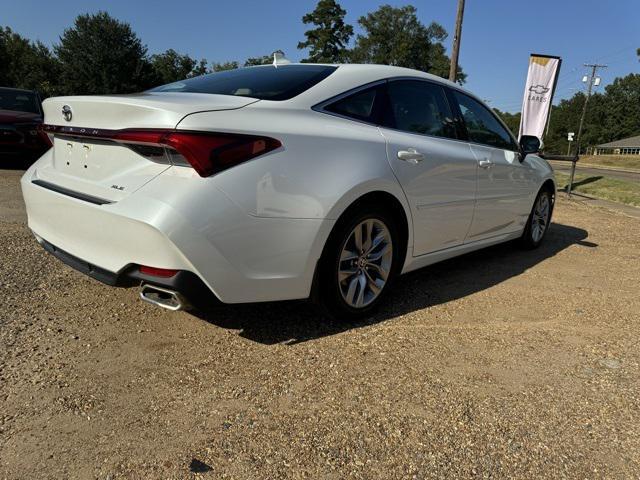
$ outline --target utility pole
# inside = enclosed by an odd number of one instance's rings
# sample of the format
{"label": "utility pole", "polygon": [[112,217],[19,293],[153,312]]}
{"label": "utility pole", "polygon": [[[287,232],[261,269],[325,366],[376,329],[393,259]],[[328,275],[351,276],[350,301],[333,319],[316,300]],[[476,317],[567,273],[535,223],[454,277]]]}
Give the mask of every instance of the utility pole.
{"label": "utility pole", "polygon": [[586,114],[588,102],[592,93],[592,89],[595,83],[599,84],[599,80],[596,76],[597,69],[602,68],[607,68],[607,65],[595,64],[584,64],[585,67],[591,68],[591,72],[589,77],[582,80],[588,83],[587,95],[583,107],[576,141],[577,149],[577,154],[581,153],[580,152],[581,140],[581,136],[584,122]]}
{"label": "utility pole", "polygon": [[[581,136],[589,100],[592,94],[593,85],[597,86],[600,82],[600,79],[596,77],[596,73],[599,68],[607,68],[607,65],[597,64],[584,64],[585,67],[591,68],[591,72],[590,75],[583,78],[583,82],[587,82],[588,86],[587,93],[583,107],[576,141],[576,156],[580,155],[581,141]],[[573,162],[573,167],[572,169],[568,187],[568,193],[570,197],[574,178],[575,170],[575,162]]]}
{"label": "utility pole", "polygon": [[458,0],[458,4],[456,22],[454,37],[453,42],[449,76],[449,80],[453,82],[456,81],[459,53],[461,38],[461,34],[464,11],[465,0]]}

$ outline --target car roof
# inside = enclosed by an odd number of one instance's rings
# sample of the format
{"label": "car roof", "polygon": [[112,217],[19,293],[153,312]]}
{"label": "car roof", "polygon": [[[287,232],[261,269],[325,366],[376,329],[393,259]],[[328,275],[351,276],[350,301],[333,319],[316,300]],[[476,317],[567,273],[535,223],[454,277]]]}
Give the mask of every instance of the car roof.
{"label": "car roof", "polygon": [[[373,64],[330,64],[292,63],[286,65],[322,65],[337,68],[334,72],[322,81],[292,99],[278,103],[283,106],[310,107],[356,88],[375,82],[393,78],[413,78],[427,80],[459,90],[481,101],[476,95],[463,89],[460,85],[438,76],[413,69],[389,65]],[[249,68],[275,68],[270,65]],[[273,103],[269,101],[263,101],[259,103]]]}
{"label": "car roof", "polygon": [[34,90],[24,89],[9,87],[0,87],[0,91],[11,92],[33,93],[37,93]]}
{"label": "car roof", "polygon": [[425,78],[440,83],[448,84],[451,86],[458,87],[460,86],[441,77],[425,72],[409,68],[390,65],[376,64],[328,64],[339,68],[338,72],[343,73],[354,73],[360,75],[369,75],[383,78],[396,77],[414,77]]}

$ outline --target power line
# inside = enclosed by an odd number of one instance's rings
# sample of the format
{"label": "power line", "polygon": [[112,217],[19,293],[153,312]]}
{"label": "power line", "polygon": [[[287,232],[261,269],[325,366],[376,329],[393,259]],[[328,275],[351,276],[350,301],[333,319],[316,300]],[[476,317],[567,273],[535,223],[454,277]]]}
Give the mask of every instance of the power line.
{"label": "power line", "polygon": [[[581,84],[581,80],[584,74],[579,72],[577,66],[569,72],[565,72],[565,77],[564,81],[558,81],[554,96],[554,100],[557,100],[571,92],[577,93],[579,91],[584,91],[586,94],[587,87],[582,88],[582,87],[577,86]],[[492,99],[493,104],[498,108],[504,109],[505,108],[509,109],[518,106],[522,105],[522,99],[518,99],[515,97],[508,97],[510,98],[500,97],[502,98]],[[575,76],[571,79],[566,76],[573,72]]]}
{"label": "power line", "polygon": [[621,54],[625,54],[629,52],[630,50],[634,50],[635,51],[637,47],[636,43],[634,43],[613,52],[609,54],[606,54],[597,58],[596,61],[609,60],[614,57],[618,56]]}
{"label": "power line", "polygon": [[[630,50],[634,50],[635,51],[637,47],[636,43],[632,43],[622,48],[611,51],[600,56],[595,59],[596,62],[600,62],[604,60],[608,60],[621,54],[626,53]],[[577,71],[584,66],[578,63],[574,66],[568,70],[566,70],[560,74],[559,78],[559,82],[566,80],[566,77]]]}
{"label": "power line", "polygon": [[[572,91],[578,91],[583,89],[577,88],[574,86],[580,83],[583,75],[580,71],[582,67],[590,67],[590,64],[579,65],[579,64],[563,72],[559,75],[556,90],[554,95],[556,99],[565,95]],[[503,107],[500,109],[509,109],[521,105],[522,100],[517,100],[515,97],[491,99],[496,108]],[[636,50],[635,45],[629,45],[625,47],[605,54],[598,57],[598,61],[605,59],[611,59],[627,53],[631,50]],[[618,64],[622,62],[630,61],[630,59],[622,59],[609,62],[609,64]],[[599,67],[606,67],[606,65],[599,65]],[[635,62],[635,54],[633,60]]]}
{"label": "power line", "polygon": [[[585,65],[576,64],[575,66],[560,73],[558,80],[558,85],[557,90],[561,90],[571,85],[580,81],[580,74],[579,70]],[[625,47],[609,52],[597,57],[596,62],[600,62],[604,60],[609,60],[619,56],[637,48],[635,44],[630,44]],[[608,64],[616,63],[615,64],[628,60],[625,59],[621,60],[617,60],[614,62],[609,61]],[[635,54],[633,58],[635,61]]]}

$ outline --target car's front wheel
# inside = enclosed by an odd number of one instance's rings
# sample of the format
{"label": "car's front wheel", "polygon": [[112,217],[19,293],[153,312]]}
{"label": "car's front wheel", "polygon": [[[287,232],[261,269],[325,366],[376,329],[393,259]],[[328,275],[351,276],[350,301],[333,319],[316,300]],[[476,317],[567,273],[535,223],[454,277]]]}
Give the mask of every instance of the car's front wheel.
{"label": "car's front wheel", "polygon": [[323,304],[336,319],[351,319],[366,316],[379,304],[387,292],[397,273],[401,248],[396,224],[390,214],[382,209],[369,207],[362,210],[345,221],[339,222],[327,243],[321,262],[320,284]]}
{"label": "car's front wheel", "polygon": [[529,248],[535,248],[539,246],[543,240],[549,228],[553,206],[553,197],[551,192],[545,189],[540,191],[535,201],[522,237],[521,241],[524,247]]}

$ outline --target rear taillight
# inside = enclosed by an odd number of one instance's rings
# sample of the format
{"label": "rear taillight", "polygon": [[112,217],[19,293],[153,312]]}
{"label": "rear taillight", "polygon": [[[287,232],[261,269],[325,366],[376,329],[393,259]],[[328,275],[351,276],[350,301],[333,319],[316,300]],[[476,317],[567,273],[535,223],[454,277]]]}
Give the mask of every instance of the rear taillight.
{"label": "rear taillight", "polygon": [[64,135],[97,138],[113,140],[126,146],[151,160],[159,160],[163,152],[163,146],[167,151],[169,161],[174,164],[183,165],[191,165],[201,177],[210,176],[281,147],[280,141],[268,137],[223,133],[200,132],[153,129],[98,130],[86,128],[72,127],[64,127],[45,125],[43,130]]}
{"label": "rear taillight", "polygon": [[39,124],[37,128],[37,134],[41,139],[41,140],[46,147],[49,148],[53,146],[52,139],[45,131],[42,124]]}
{"label": "rear taillight", "polygon": [[[171,147],[175,152],[169,152],[169,157],[172,163],[184,164],[184,161],[193,167],[200,176],[207,177],[259,156],[280,147],[281,143],[273,138],[221,133],[187,132],[151,130],[122,130],[115,133],[111,138],[116,141],[134,146],[134,150],[153,145]],[[180,158],[175,153],[179,154]]]}
{"label": "rear taillight", "polygon": [[203,177],[209,176],[264,154],[280,147],[281,143],[277,140],[271,138],[240,135],[218,134],[204,134],[188,132],[171,132],[163,140],[163,144],[171,147],[183,156],[192,167]]}

